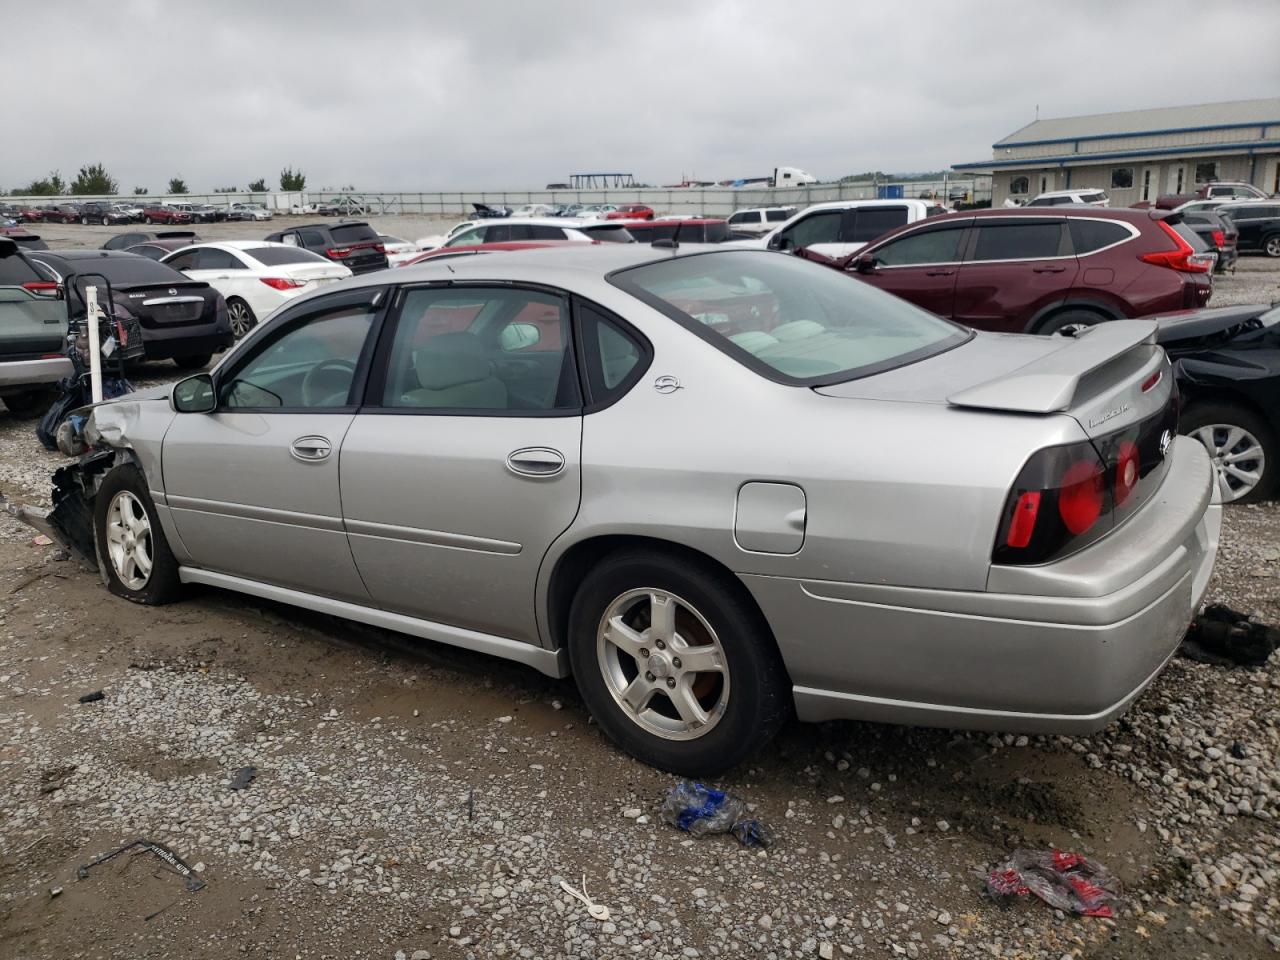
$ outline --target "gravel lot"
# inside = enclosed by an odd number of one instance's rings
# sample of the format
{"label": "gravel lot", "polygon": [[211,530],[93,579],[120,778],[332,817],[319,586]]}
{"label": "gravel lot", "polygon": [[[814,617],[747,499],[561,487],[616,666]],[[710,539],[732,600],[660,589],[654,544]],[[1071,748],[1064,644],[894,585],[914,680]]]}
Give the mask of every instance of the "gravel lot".
{"label": "gravel lot", "polygon": [[[726,781],[779,836],[768,852],[744,850],[726,836],[695,840],[661,823],[655,809],[674,780],[620,755],[589,720],[573,687],[511,664],[243,597],[205,590],[183,604],[149,610],[109,597],[96,576],[32,539],[32,530],[0,517],[0,957],[640,957],[1239,958],[1280,953],[1280,730],[1275,719],[1280,670],[1215,668],[1177,658],[1125,718],[1094,738],[1008,737],[850,723],[792,727]],[[1035,900],[1005,908],[982,898],[977,874],[1019,845],[1073,848],[1100,858],[1125,881],[1127,908],[1113,921],[1060,916]],[[1280,624],[1280,503],[1227,508],[1221,555],[1209,597]],[[46,500],[49,474],[62,460],[37,446],[31,424],[0,412],[0,491],[15,499]],[[208,886],[191,894],[149,854],[118,857],[76,880],[77,865],[140,836],[165,843],[194,866]],[[1219,278],[1214,304],[1280,297],[1276,264],[1246,257],[1236,275]],[[589,892],[613,912],[601,923],[559,888],[560,878],[579,886],[585,873]],[[111,229],[48,226],[42,234],[96,246]],[[441,224],[385,218],[378,227],[413,240]],[[274,224],[200,226],[205,236],[263,236]],[[249,788],[233,792],[228,782],[245,765],[258,768]],[[141,379],[173,379],[177,368],[157,363]],[[79,696],[101,689],[104,699],[81,705]]]}

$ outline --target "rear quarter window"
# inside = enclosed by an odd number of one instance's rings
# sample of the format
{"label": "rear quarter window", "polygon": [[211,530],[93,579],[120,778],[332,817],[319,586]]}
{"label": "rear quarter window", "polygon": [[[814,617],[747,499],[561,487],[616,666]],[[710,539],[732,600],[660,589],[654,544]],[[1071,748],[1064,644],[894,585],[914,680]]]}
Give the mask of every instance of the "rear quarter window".
{"label": "rear quarter window", "polygon": [[11,256],[0,259],[0,286],[20,286],[26,283],[45,280],[22,256]]}
{"label": "rear quarter window", "polygon": [[1128,239],[1130,232],[1118,223],[1080,218],[1069,218],[1068,222],[1074,251],[1078,255],[1085,255]]}

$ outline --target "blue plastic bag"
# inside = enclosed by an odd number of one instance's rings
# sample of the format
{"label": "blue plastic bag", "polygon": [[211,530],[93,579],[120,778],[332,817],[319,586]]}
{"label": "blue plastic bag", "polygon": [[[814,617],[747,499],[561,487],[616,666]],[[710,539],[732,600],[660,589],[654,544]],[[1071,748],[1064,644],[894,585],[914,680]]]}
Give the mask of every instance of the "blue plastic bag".
{"label": "blue plastic bag", "polygon": [[769,847],[773,835],[763,823],[748,815],[747,804],[740,798],[721,790],[707,787],[699,783],[684,781],[674,786],[662,803],[660,812],[664,821],[697,837],[712,833],[731,833],[745,846]]}

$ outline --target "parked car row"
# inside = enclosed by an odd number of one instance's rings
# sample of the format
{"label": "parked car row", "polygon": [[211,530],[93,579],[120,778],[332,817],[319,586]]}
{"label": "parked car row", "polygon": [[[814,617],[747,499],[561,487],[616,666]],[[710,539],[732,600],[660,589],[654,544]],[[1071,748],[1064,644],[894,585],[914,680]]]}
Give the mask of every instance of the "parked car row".
{"label": "parked car row", "polygon": [[271,220],[274,214],[261,203],[234,202],[225,207],[204,203],[169,202],[140,204],[123,201],[92,200],[42,205],[0,205],[0,222],[33,223],[39,222],[111,225],[130,223],[175,223],[214,222],[230,220]]}

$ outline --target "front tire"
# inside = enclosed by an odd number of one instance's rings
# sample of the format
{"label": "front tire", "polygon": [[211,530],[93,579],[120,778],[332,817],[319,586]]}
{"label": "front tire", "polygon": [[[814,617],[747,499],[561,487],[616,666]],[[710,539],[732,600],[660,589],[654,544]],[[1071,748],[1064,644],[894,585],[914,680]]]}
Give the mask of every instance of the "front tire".
{"label": "front tire", "polygon": [[90,225],[90,221],[89,216],[85,215],[81,217],[81,223],[86,226]]}
{"label": "front tire", "polygon": [[134,465],[126,464],[112,469],[103,480],[94,501],[94,527],[99,562],[111,592],[133,602],[151,605],[165,604],[180,598],[183,591],[178,564],[167,543],[142,473]]}
{"label": "front tire", "polygon": [[52,405],[55,395],[52,390],[43,389],[39,390],[30,390],[7,395],[3,398],[5,406],[13,416],[22,419],[34,418],[42,415]]}
{"label": "front tire", "polygon": [[645,763],[683,776],[709,777],[731,768],[770,740],[791,714],[790,682],[766,623],[741,586],[728,577],[682,558],[646,549],[618,553],[597,564],[581,584],[570,609],[568,647],[576,683],[594,718],[616,744]]}
{"label": "front tire", "polygon": [[1280,258],[1280,235],[1273,235],[1265,239],[1263,249],[1266,255],[1273,258]]}
{"label": "front tire", "polygon": [[1184,434],[1199,440],[1205,447],[1213,463],[1224,502],[1251,503],[1262,501],[1270,497],[1275,489],[1280,468],[1280,449],[1274,431],[1264,418],[1247,408],[1226,402],[1212,402],[1192,406],[1182,417],[1179,429]]}
{"label": "front tire", "polygon": [[238,341],[250,331],[257,323],[257,319],[252,310],[245,301],[238,298],[231,298],[227,302],[228,317],[234,338]]}

